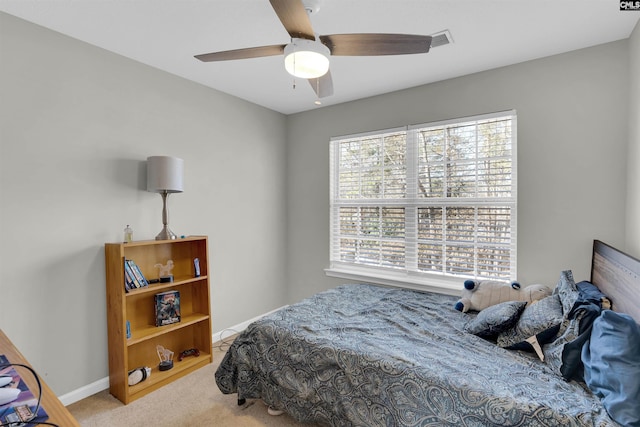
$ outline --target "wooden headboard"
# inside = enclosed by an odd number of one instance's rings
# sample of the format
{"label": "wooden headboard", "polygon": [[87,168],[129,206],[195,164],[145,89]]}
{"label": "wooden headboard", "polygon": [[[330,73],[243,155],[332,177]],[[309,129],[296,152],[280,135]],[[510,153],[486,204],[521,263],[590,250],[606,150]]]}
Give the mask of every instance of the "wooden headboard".
{"label": "wooden headboard", "polygon": [[612,309],[618,312],[629,314],[640,324],[640,260],[630,256],[596,239],[593,246],[593,253],[591,271],[591,282],[599,288],[612,302]]}

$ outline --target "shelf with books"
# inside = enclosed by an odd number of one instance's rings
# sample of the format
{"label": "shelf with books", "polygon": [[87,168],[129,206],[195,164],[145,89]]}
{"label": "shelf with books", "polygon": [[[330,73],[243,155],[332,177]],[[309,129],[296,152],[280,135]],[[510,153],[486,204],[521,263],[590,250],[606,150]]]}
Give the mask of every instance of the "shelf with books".
{"label": "shelf with books", "polygon": [[135,298],[136,295],[150,293],[154,294],[166,290],[173,288],[171,287],[179,286],[190,283],[208,280],[208,276],[203,276],[195,278],[187,276],[174,278],[174,282],[160,283],[153,283],[141,288],[133,289],[125,294],[125,298]]}
{"label": "shelf with books", "polygon": [[[194,236],[181,239],[161,241],[141,241],[126,243],[106,243],[105,248],[110,385],[110,393],[126,404],[212,361],[211,348],[212,343],[209,281],[208,268],[208,242],[206,236]],[[156,326],[156,295],[172,291],[179,295],[180,307],[179,321],[161,326]],[[149,282],[160,277],[159,265],[165,267],[171,259],[173,281],[147,284],[138,288],[125,289],[126,260],[131,260],[139,269],[140,274]],[[157,345],[173,351],[176,360],[181,351],[194,348],[199,350],[199,357],[174,363],[174,367],[166,371],[159,371]],[[145,366],[151,368],[152,373],[147,379],[133,386],[128,386],[128,371]],[[130,331],[130,338],[126,338],[127,323]],[[193,263],[198,259],[199,272]]]}

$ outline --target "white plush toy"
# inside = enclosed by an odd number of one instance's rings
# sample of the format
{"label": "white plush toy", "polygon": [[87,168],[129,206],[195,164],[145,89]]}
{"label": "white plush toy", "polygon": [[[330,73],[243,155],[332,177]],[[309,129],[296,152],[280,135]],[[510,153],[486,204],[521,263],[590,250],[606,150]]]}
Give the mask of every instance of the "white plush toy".
{"label": "white plush toy", "polygon": [[462,312],[466,312],[470,310],[480,311],[487,307],[508,301],[525,301],[529,303],[540,300],[547,296],[551,295],[552,291],[546,286],[538,284],[530,285],[522,289],[518,282],[507,283],[503,282],[484,280],[485,281],[471,280],[464,281],[464,288],[462,292],[462,297],[455,305],[455,309]]}

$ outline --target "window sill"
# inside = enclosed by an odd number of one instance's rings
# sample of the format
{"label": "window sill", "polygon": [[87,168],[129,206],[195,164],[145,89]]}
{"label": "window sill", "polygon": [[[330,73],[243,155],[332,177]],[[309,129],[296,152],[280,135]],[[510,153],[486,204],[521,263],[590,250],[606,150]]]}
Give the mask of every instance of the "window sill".
{"label": "window sill", "polygon": [[464,278],[457,279],[434,276],[424,277],[401,272],[371,271],[364,269],[341,267],[332,267],[325,269],[325,274],[330,277],[346,279],[353,281],[385,285],[443,294],[459,296],[463,287]]}

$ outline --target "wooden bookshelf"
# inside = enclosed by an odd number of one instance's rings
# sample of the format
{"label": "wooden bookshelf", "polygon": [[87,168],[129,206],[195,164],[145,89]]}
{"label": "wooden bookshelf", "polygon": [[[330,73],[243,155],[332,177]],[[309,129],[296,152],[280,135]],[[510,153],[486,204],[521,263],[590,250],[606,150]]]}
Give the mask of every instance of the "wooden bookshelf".
{"label": "wooden bookshelf", "polygon": [[[210,291],[208,269],[208,240],[206,236],[190,236],[185,238],[170,240],[135,241],[128,243],[105,243],[105,255],[110,393],[126,404],[147,394],[207,364],[212,362],[212,338],[210,314]],[[170,258],[174,264],[173,271],[174,281],[169,283],[153,283],[148,286],[125,291],[124,259],[131,259],[137,264],[147,280],[157,279],[158,271],[156,264],[165,264]],[[155,294],[171,290],[180,291],[180,303],[181,319],[179,323],[155,327]],[[174,352],[174,367],[166,371],[158,371],[159,360],[156,350],[158,344]],[[150,377],[136,385],[128,386],[128,372],[143,365],[153,369]],[[181,351],[197,347],[200,353],[197,357],[191,356],[178,360]],[[193,260],[199,258],[201,276],[195,277]],[[130,323],[131,338],[126,337],[126,321]]]}

